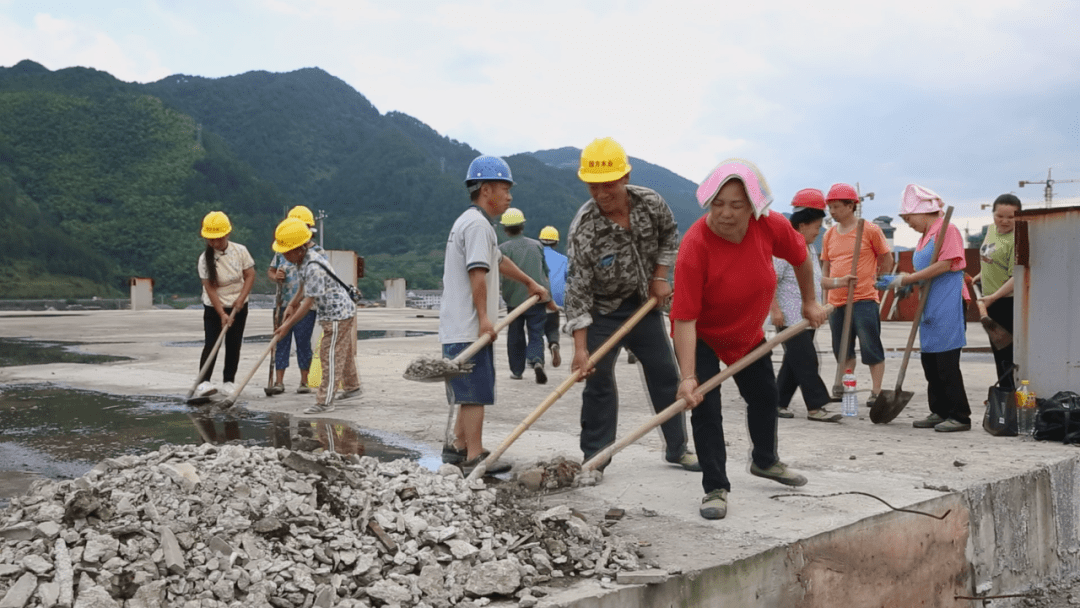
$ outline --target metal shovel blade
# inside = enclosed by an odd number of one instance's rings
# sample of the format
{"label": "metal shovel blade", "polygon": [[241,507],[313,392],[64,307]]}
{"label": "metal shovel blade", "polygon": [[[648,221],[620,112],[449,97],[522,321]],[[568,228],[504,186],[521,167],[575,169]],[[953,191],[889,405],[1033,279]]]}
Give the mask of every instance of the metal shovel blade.
{"label": "metal shovel blade", "polygon": [[872,422],[876,424],[884,424],[890,422],[895,419],[911,400],[913,396],[913,392],[906,391],[882,390],[870,408],[870,417]]}
{"label": "metal shovel blade", "polygon": [[1008,347],[1012,342],[1012,334],[994,320],[987,316],[982,316],[980,321],[987,333],[990,341],[995,350],[1002,350]]}

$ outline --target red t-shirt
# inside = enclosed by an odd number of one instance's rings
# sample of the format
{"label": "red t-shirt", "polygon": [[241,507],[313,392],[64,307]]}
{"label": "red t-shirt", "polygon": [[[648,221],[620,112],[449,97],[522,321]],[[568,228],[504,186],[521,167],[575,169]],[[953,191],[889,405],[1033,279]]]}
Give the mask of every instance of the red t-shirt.
{"label": "red t-shirt", "polygon": [[670,315],[672,320],[696,320],[697,337],[707,343],[725,364],[730,365],[754,349],[764,338],[763,324],[769,312],[777,282],[772,256],[782,258],[797,267],[805,261],[807,249],[805,240],[781,213],[773,212],[757,220],[751,219],[742,243],[734,244],[718,236],[709,229],[704,216],[692,225],[682,240],[676,262],[673,305]]}

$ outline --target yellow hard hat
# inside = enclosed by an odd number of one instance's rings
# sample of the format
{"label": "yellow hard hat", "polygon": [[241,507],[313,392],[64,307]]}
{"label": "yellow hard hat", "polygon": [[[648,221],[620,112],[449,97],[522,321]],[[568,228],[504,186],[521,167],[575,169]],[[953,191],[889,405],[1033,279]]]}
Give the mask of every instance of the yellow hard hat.
{"label": "yellow hard hat", "polygon": [[228,218],[223,212],[217,211],[212,211],[205,216],[202,223],[201,236],[208,239],[214,239],[223,237],[227,235],[231,232],[231,224]]}
{"label": "yellow hard hat", "polygon": [[504,226],[518,226],[525,223],[525,217],[519,209],[510,207],[501,215],[501,224]]}
{"label": "yellow hard hat", "polygon": [[540,232],[539,236],[539,240],[544,241],[548,241],[559,242],[559,232],[555,227],[551,226],[545,226]]}
{"label": "yellow hard hat", "polygon": [[307,206],[299,205],[291,209],[286,217],[299,219],[305,223],[306,225],[310,227],[315,225],[315,220],[312,212]]}
{"label": "yellow hard hat", "polygon": [[311,239],[312,233],[308,226],[300,219],[291,217],[282,221],[277,227],[275,231],[275,240],[272,245],[272,249],[277,252],[282,253],[288,252],[305,244]]}
{"label": "yellow hard hat", "polygon": [[592,142],[582,151],[578,175],[581,180],[588,183],[602,183],[615,181],[630,173],[631,167],[623,147],[610,137],[596,139]]}

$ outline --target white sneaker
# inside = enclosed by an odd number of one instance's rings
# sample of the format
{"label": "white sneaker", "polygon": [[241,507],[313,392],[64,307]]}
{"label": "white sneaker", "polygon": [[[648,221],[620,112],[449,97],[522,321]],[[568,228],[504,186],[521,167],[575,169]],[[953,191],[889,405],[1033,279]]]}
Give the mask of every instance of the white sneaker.
{"label": "white sneaker", "polygon": [[202,381],[196,388],[195,392],[196,396],[203,397],[211,395],[217,393],[217,388],[213,384],[208,381]]}
{"label": "white sneaker", "polygon": [[222,391],[228,396],[233,396],[235,392],[236,388],[235,384],[232,382],[227,382],[222,385]]}

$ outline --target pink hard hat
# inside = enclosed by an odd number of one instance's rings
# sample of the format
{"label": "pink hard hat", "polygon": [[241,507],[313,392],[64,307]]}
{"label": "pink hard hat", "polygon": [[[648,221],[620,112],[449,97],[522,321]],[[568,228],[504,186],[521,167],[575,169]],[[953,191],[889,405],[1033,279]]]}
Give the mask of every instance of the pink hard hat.
{"label": "pink hard hat", "polygon": [[899,215],[922,213],[939,213],[944,207],[944,200],[935,192],[922,186],[915,184],[909,184],[903,191]]}
{"label": "pink hard hat", "polygon": [[824,195],[821,191],[815,188],[805,188],[796,193],[792,201],[792,206],[798,208],[810,208],[825,211],[826,205]]}
{"label": "pink hard hat", "polygon": [[843,200],[852,200],[858,203],[860,198],[854,187],[845,183],[836,183],[831,186],[825,199],[826,201]]}
{"label": "pink hard hat", "polygon": [[701,183],[697,189],[696,196],[700,206],[704,209],[708,207],[712,200],[723,186],[733,178],[741,181],[753,206],[755,219],[768,214],[768,207],[773,199],[768,185],[760,171],[753,163],[740,159],[732,158],[721,162]]}

